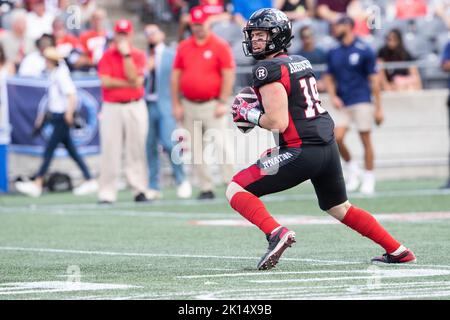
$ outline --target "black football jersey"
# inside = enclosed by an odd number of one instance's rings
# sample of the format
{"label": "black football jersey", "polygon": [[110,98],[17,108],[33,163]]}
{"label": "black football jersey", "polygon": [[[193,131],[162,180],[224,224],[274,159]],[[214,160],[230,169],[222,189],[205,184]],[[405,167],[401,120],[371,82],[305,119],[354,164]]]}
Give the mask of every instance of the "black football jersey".
{"label": "black football jersey", "polygon": [[330,144],[334,139],[334,122],[326,110],[322,107],[317,88],[316,79],[309,61],[305,58],[301,56],[290,56],[283,54],[271,59],[259,61],[253,68],[253,86],[260,99],[259,88],[267,84],[274,82],[280,82],[286,90],[288,96],[289,118],[289,124],[287,129],[277,137],[279,146],[297,147],[308,144]]}

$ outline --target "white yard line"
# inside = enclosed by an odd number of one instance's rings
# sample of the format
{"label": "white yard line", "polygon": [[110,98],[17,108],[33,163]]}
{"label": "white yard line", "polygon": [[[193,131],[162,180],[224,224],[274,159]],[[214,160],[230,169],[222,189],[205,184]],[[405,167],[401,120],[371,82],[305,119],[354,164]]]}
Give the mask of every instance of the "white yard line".
{"label": "white yard line", "polygon": [[178,276],[175,278],[182,279],[192,279],[213,278],[219,278],[236,277],[259,276],[275,276],[280,275],[303,274],[313,274],[344,273],[352,273],[357,271],[350,270],[352,271],[326,270],[318,270],[316,271],[300,271],[278,272],[257,272],[251,273],[253,272],[243,273],[235,273],[213,274],[196,275],[182,276]]}
{"label": "white yard line", "polygon": [[[372,274],[373,277],[385,274],[392,276],[398,274],[403,276],[400,272],[408,272],[415,275],[407,275],[412,277],[421,276],[430,276],[429,273],[433,276],[450,275],[450,270],[410,269],[405,268],[401,269],[379,269],[342,270],[323,270],[301,271],[275,272],[264,272],[232,273],[212,274],[181,276],[177,276],[178,279],[191,279],[214,278],[244,277],[261,276],[293,275],[298,274],[368,274]],[[278,280],[269,280],[275,282]]]}
{"label": "white yard line", "polygon": [[[375,214],[373,215],[378,221],[397,222],[427,222],[449,220],[450,218],[450,212],[435,211],[437,212],[426,212],[394,213],[389,213]],[[292,215],[291,216],[281,215],[276,217],[280,224],[289,226],[298,225],[304,226],[309,225],[337,225],[341,224],[340,222],[328,215],[319,216],[305,215]],[[191,224],[201,226],[221,226],[244,227],[252,227],[253,225],[248,221],[241,218],[235,218],[231,216],[226,219],[206,219],[190,221]]]}
{"label": "white yard line", "polygon": [[[294,283],[320,282],[332,281],[339,282],[337,281],[352,280],[375,279],[396,278],[400,278],[421,277],[417,275],[400,274],[394,275],[373,275],[367,276],[343,277],[321,277],[317,278],[297,279],[280,279],[274,280],[276,279],[266,280],[249,280],[246,282],[253,283],[265,284]],[[431,276],[442,276],[438,274],[436,275],[428,275]],[[441,275],[446,275],[450,274],[450,273],[443,274]],[[421,276],[427,276],[426,274]]]}
{"label": "white yard line", "polygon": [[[230,256],[203,255],[183,254],[169,254],[147,253],[132,253],[122,252],[100,251],[77,250],[46,248],[33,248],[19,247],[1,246],[0,251],[11,251],[34,252],[54,253],[69,254],[101,255],[108,256],[121,256],[142,257],[183,258],[206,259],[214,259],[237,260],[257,260],[260,258],[258,257]],[[337,261],[307,259],[285,258],[284,261],[310,262],[314,263],[333,264],[340,264],[344,265],[349,264],[362,264],[365,262],[359,262]]]}
{"label": "white yard line", "polygon": [[[179,205],[184,205],[203,206],[209,204],[221,204],[228,203],[224,196],[215,200],[199,201],[194,199],[182,200],[157,200],[147,204],[137,204],[133,202],[119,202],[110,207],[93,203],[52,204],[40,205],[28,205],[29,209],[49,209],[53,208],[60,209],[72,209],[76,210],[85,209],[102,209],[111,211],[117,209],[134,209],[139,208],[141,209]],[[414,190],[403,190],[381,191],[370,197],[372,199],[391,197],[427,196],[450,195],[450,190],[428,189],[418,189]],[[284,194],[269,195],[262,198],[263,202],[277,202],[289,200],[316,200],[316,196],[312,190],[311,193],[305,194]],[[359,193],[349,193],[349,199],[362,198],[368,198],[367,196]],[[2,205],[3,209],[12,209],[23,208],[23,206],[6,206]],[[81,197],[79,201],[84,201]]]}
{"label": "white yard line", "polygon": [[[391,292],[381,293],[377,295],[363,294],[355,294],[351,295],[342,293],[335,294],[337,295],[323,294],[318,295],[312,294],[298,294],[294,293],[277,296],[268,296],[264,297],[260,296],[246,296],[245,299],[248,300],[275,299],[292,300],[383,300],[402,299],[427,298],[450,297],[450,290],[445,290],[443,291],[423,291],[400,293]],[[242,300],[239,296],[238,297],[228,298],[230,297],[222,298],[219,299],[233,299]]]}
{"label": "white yard line", "polygon": [[[374,290],[365,285],[337,285],[308,287],[304,286],[300,287],[292,287],[264,289],[265,288],[243,289],[219,290],[215,292],[196,291],[161,294],[143,294],[114,297],[103,297],[103,299],[131,300],[132,299],[165,299],[185,297],[189,299],[230,299],[232,300],[285,299],[290,297],[294,299],[338,299],[342,298],[349,299],[364,299],[368,298],[381,299],[388,297],[388,299],[408,298],[434,296],[436,297],[447,296],[450,289],[450,282],[435,281],[437,282],[415,282],[382,284],[379,288]],[[322,289],[318,293],[317,289]]]}
{"label": "white yard line", "polygon": [[[102,251],[82,250],[66,249],[44,248],[14,247],[15,246],[1,246],[0,251],[38,252],[49,253],[74,254],[87,255],[121,256],[140,257],[150,257],[173,258],[211,259],[240,260],[257,260],[261,257],[231,256],[201,255],[189,254],[169,254],[147,253],[134,253],[122,252]],[[354,265],[363,264],[372,265],[365,261],[353,261],[331,260],[326,260],[302,258],[283,258],[283,261],[303,262],[307,263],[329,265]],[[448,265],[430,265],[408,264],[408,267],[421,267],[444,268],[450,268]],[[396,265],[387,265],[388,268],[394,268],[399,267]]]}
{"label": "white yard line", "polygon": [[[83,299],[84,300],[122,300],[145,299],[180,299],[180,297],[186,297],[189,299],[236,299],[249,300],[268,299],[268,297],[275,299],[286,299],[290,297],[297,299],[308,299],[316,297],[316,299],[348,298],[353,299],[366,299],[368,294],[372,294],[371,298],[377,299],[390,295],[392,299],[405,297],[400,295],[403,291],[412,298],[417,297],[417,293],[425,297],[431,294],[436,294],[436,289],[447,290],[450,286],[450,281],[436,281],[434,282],[411,282],[382,284],[376,290],[380,291],[379,295],[373,290],[368,289],[367,285],[328,285],[309,287],[305,286],[295,287],[279,287],[267,289],[263,288],[219,290],[215,292],[201,291],[195,291],[168,293],[163,294],[143,293],[132,295],[120,296],[102,295],[69,297],[68,299],[75,300]],[[443,296],[442,293],[438,293],[437,297]],[[404,289],[414,289],[405,292]],[[416,294],[411,295],[413,290]],[[447,294],[445,290],[444,296]],[[395,295],[397,292],[399,296]]]}
{"label": "white yard line", "polygon": [[223,219],[236,216],[232,212],[226,213],[215,212],[211,213],[191,213],[181,212],[149,211],[114,210],[108,211],[93,211],[77,208],[66,209],[60,208],[45,208],[41,207],[30,209],[32,208],[22,207],[15,208],[9,207],[0,207],[0,213],[15,214],[38,215],[40,216],[45,215],[77,216],[102,216],[106,217],[111,216],[125,216],[140,217],[163,218],[173,218],[178,219],[182,218],[189,219],[214,218],[221,218]]}
{"label": "white yard line", "polygon": [[134,289],[143,288],[139,286],[119,284],[99,283],[78,282],[58,281],[40,281],[36,282],[25,282],[3,283],[0,284],[0,295],[19,295],[39,293],[57,293],[66,292],[89,291],[115,290]]}

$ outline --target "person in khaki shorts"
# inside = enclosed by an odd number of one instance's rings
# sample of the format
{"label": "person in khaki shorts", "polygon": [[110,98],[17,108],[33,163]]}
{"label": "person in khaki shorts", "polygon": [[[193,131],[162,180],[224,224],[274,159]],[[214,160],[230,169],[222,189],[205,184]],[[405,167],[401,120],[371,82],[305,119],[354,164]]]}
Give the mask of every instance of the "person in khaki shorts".
{"label": "person in khaki shorts", "polygon": [[[204,156],[206,138],[212,136],[221,156],[219,160],[222,171],[222,180],[228,184],[233,175],[233,166],[230,158],[231,150],[226,136],[228,108],[226,102],[232,91],[234,80],[234,70],[235,66],[230,47],[226,42],[210,32],[207,15],[199,5],[191,10],[191,27],[193,36],[181,42],[177,48],[172,75],[172,105],[174,118],[179,122],[183,121],[185,129],[189,131],[191,139],[192,161],[194,171],[199,181],[201,192],[197,199],[210,199],[215,198],[213,178],[210,172],[208,160]],[[181,92],[183,98],[179,97]]]}
{"label": "person in khaki shorts", "polygon": [[[381,105],[380,86],[376,68],[376,56],[370,47],[353,34],[354,21],[349,16],[343,16],[333,24],[334,35],[341,44],[329,52],[327,61],[328,69],[324,77],[325,84],[335,110],[330,110],[335,123],[335,134],[341,155],[345,162],[347,174],[346,187],[348,191],[354,191],[360,186],[360,192],[369,195],[375,193],[374,158],[374,152],[371,137],[372,126],[374,122],[379,126],[383,121],[384,116]],[[344,141],[345,136],[352,122],[354,123],[359,133],[364,149],[364,159],[365,169],[362,175],[357,163],[352,158],[350,152]],[[372,94],[374,99],[372,104]]]}
{"label": "person in khaki shorts", "polygon": [[148,129],[148,113],[146,105],[143,99],[144,95],[144,73],[146,62],[145,53],[133,47],[131,41],[133,27],[129,20],[119,20],[115,25],[115,35],[114,42],[99,61],[98,70],[102,85],[102,93],[103,103],[100,118],[100,131],[101,147],[99,189],[98,198],[100,203],[114,203],[117,199],[117,188],[119,180],[122,151],[124,151],[126,164],[125,173],[129,184],[134,192],[136,202],[144,202],[148,200],[145,194],[148,186],[148,174],[146,156],[146,141]]}

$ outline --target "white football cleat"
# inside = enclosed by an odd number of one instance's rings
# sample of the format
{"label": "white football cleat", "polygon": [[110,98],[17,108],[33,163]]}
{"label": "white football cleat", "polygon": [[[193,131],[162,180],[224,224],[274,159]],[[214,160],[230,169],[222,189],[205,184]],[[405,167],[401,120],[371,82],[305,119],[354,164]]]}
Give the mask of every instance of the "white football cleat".
{"label": "white football cleat", "polygon": [[375,177],[373,171],[365,171],[363,177],[363,181],[361,185],[360,192],[365,195],[373,195],[375,192]]}
{"label": "white football cleat", "polygon": [[98,185],[97,181],[92,179],[93,180],[86,181],[84,182],[79,186],[73,189],[73,194],[77,196],[82,196],[94,193],[98,191]]}
{"label": "white football cleat", "polygon": [[358,165],[355,161],[350,161],[346,166],[346,171],[347,175],[346,180],[346,189],[349,193],[350,192],[356,191],[360,184],[359,175],[360,177],[361,170]]}
{"label": "white football cleat", "polygon": [[15,185],[16,190],[21,193],[29,196],[37,198],[37,197],[41,196],[42,192],[42,188],[40,187],[35,183],[31,181],[27,181],[29,182],[16,182]]}
{"label": "white football cleat", "polygon": [[177,189],[177,197],[182,199],[186,199],[191,197],[192,195],[192,187],[189,181],[186,180],[180,184]]}

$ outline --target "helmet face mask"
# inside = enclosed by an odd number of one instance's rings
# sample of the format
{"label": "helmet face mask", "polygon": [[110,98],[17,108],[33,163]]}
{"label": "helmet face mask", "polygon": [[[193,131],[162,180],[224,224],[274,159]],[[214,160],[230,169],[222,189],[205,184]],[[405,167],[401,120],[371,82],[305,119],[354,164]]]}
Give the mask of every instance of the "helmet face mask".
{"label": "helmet face mask", "polygon": [[[285,14],[279,10],[270,8],[271,9],[261,9],[252,14],[243,30],[244,35],[243,48],[244,54],[247,56],[252,56],[258,60],[264,59],[268,55],[285,50],[290,46],[290,42],[292,38],[292,30],[291,23]],[[265,49],[254,52],[252,41],[252,31],[256,31],[254,30],[266,31],[268,34]]]}

